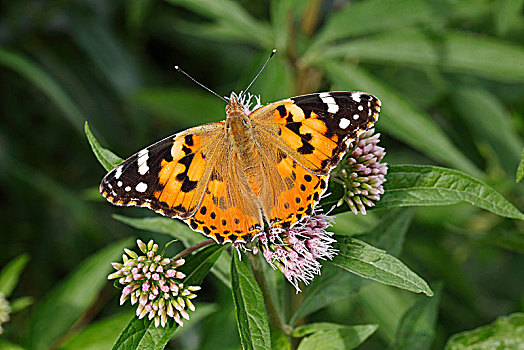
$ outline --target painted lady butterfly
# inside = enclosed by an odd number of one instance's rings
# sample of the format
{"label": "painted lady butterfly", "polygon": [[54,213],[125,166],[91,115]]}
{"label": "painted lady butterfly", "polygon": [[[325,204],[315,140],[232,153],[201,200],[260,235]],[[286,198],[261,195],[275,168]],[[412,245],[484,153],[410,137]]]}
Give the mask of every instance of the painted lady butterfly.
{"label": "painted lady butterfly", "polygon": [[100,185],[100,192],[115,205],[147,207],[165,216],[182,219],[194,230],[200,232],[221,244],[228,242],[248,242],[264,228],[264,221],[272,227],[289,228],[303,217],[311,214],[327,187],[330,172],[348,151],[349,144],[362,132],[369,129],[377,120],[380,110],[380,101],[372,95],[360,92],[325,92],[299,96],[265,105],[249,112],[250,99],[246,100],[245,94],[231,94],[226,108],[227,120],[194,127],[164,139],[134,154],[107,174]]}

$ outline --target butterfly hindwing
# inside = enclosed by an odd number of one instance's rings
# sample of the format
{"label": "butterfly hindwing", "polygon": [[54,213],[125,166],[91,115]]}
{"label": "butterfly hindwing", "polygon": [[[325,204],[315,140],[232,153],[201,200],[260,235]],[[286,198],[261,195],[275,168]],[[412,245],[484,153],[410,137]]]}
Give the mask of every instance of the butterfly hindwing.
{"label": "butterfly hindwing", "polygon": [[215,162],[213,155],[216,149],[213,145],[218,144],[223,136],[223,122],[221,123],[212,123],[192,128],[158,142],[138,152],[126,160],[107,174],[102,181],[100,188],[101,193],[113,204],[125,206],[145,206],[166,216],[185,218],[191,216],[197,208],[211,173],[205,173],[209,163]]}
{"label": "butterfly hindwing", "polygon": [[195,230],[201,232],[221,244],[228,242],[249,242],[254,235],[261,231],[263,225],[261,212],[257,198],[250,189],[239,165],[238,155],[232,148],[225,146],[220,148],[215,164],[200,206],[194,215],[185,221]]}

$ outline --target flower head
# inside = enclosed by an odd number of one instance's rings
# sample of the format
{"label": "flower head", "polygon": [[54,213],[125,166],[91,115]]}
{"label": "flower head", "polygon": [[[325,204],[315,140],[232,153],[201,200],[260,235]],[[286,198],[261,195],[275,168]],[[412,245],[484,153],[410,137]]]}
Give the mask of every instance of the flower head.
{"label": "flower head", "polygon": [[3,332],[3,329],[2,324],[8,322],[10,319],[11,308],[9,303],[2,292],[0,292],[0,334],[4,333]]}
{"label": "flower head", "polygon": [[183,323],[182,317],[188,321],[189,315],[185,309],[196,310],[191,300],[197,296],[192,293],[199,290],[200,286],[185,286],[181,281],[186,275],[176,269],[184,264],[184,259],[173,260],[162,256],[158,254],[158,245],[151,240],[147,244],[137,239],[137,244],[143,254],[139,256],[136,252],[126,249],[123,255],[123,263],[111,263],[116,271],[108,276],[108,279],[118,279],[118,283],[123,287],[120,304],[130,300],[132,305],[139,303],[136,312],[137,317],[141,319],[147,316],[150,320],[154,319],[155,327],[167,325],[168,316],[172,318],[182,327]]}
{"label": "flower head", "polygon": [[323,214],[316,214],[309,217],[305,217],[294,226],[287,230],[279,228],[269,228],[268,232],[262,232],[259,236],[262,253],[267,262],[275,269],[279,269],[290,283],[299,291],[298,283],[301,281],[308,285],[314,276],[320,274],[321,265],[318,259],[332,259],[338,252],[330,246],[336,241],[332,238],[333,233],[325,230],[332,225],[333,219],[327,215]]}
{"label": "flower head", "polygon": [[373,207],[383,193],[384,193],[383,184],[386,180],[385,176],[387,173],[387,163],[381,162],[385,155],[385,149],[377,145],[379,141],[380,133],[374,134],[375,130],[370,129],[359,136],[345,163],[341,165],[342,169],[334,174],[335,178],[338,178],[345,188],[345,196],[339,201],[339,205],[345,201],[355,215],[359,212],[366,215],[366,207]]}

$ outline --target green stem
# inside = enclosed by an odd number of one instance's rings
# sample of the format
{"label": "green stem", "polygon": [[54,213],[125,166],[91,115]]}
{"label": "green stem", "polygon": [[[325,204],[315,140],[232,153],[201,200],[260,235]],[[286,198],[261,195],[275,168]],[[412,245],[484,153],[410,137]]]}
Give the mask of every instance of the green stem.
{"label": "green stem", "polygon": [[215,243],[216,242],[212,239],[209,239],[202,241],[184,250],[170,260],[175,261],[186,256],[199,249],[205,246]]}
{"label": "green stem", "polygon": [[289,335],[291,331],[291,327],[283,323],[281,319],[277,310],[270,291],[258,256],[256,256],[253,254],[246,254],[255,278],[262,292],[264,300],[265,308],[270,320],[271,324],[282,332],[287,336],[289,341],[291,342],[291,339]]}

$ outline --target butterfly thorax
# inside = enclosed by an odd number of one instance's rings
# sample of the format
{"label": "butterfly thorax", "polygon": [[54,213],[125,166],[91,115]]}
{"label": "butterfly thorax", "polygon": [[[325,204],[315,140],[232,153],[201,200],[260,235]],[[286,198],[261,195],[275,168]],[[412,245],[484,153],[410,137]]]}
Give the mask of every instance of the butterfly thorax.
{"label": "butterfly thorax", "polygon": [[257,146],[253,132],[253,126],[251,121],[245,112],[243,106],[234,101],[226,108],[227,116],[225,126],[227,137],[230,141],[235,154],[232,156],[238,156],[242,169],[252,191],[258,196],[262,184],[261,161],[261,156]]}

